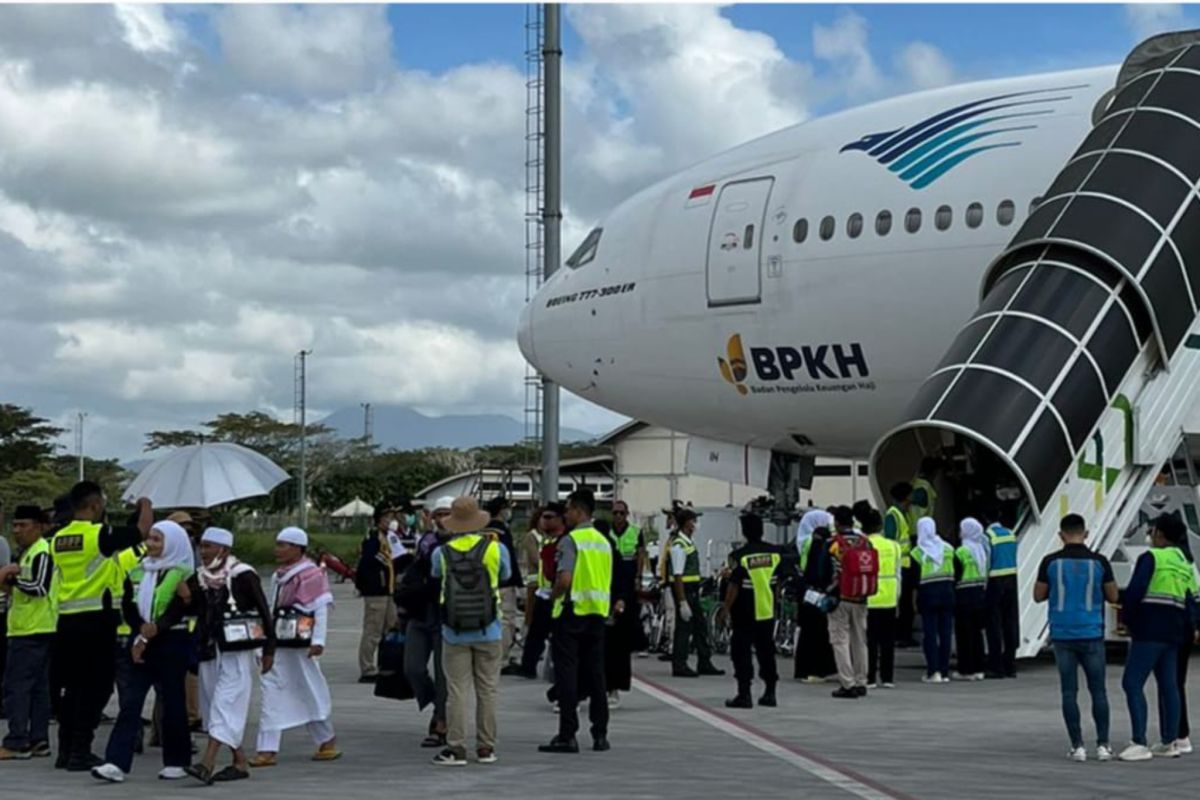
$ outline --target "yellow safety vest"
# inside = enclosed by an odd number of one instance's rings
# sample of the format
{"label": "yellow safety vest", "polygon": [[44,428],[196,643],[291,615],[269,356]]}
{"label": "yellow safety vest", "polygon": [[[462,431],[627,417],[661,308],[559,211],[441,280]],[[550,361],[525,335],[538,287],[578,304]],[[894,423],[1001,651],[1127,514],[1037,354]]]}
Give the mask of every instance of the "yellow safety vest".
{"label": "yellow safety vest", "polygon": [[[144,545],[137,545],[118,552],[112,556],[114,577],[113,586],[113,597],[123,596],[125,578],[133,576],[135,571],[144,555]],[[118,636],[132,636],[132,630],[126,622],[122,613],[117,630]],[[137,596],[138,587],[136,582],[133,586],[134,597]]]}
{"label": "yellow safety vest", "polygon": [[913,491],[912,497],[915,498],[917,491],[924,490],[928,500],[928,504],[923,506],[917,504],[914,499],[910,505],[908,516],[910,530],[916,530],[918,520],[925,516],[933,517],[935,512],[937,497],[937,493],[931,482],[924,478],[918,477],[912,481]]}
{"label": "yellow safety vest", "polygon": [[99,548],[99,535],[102,528],[101,524],[82,521],[74,521],[54,535],[51,546],[56,570],[55,591],[54,595],[59,615],[65,616],[106,610],[107,600],[111,595],[113,562],[102,554]]}
{"label": "yellow safety vest", "polygon": [[702,579],[698,550],[690,539],[682,535],[678,535],[672,541],[672,548],[676,543],[681,547],[685,555],[685,562],[683,574],[678,576],[682,583],[700,583]]}
{"label": "yellow safety vest", "polygon": [[886,516],[892,519],[896,527],[897,534],[895,541],[900,545],[902,557],[902,567],[907,568],[911,565],[912,529],[903,511],[897,506],[893,505],[887,509]]}
{"label": "yellow safety vest", "polygon": [[[568,534],[576,546],[576,559],[569,591],[573,612],[576,617],[591,616],[608,617],[610,609],[610,588],[612,576],[612,549],[606,537],[593,527],[575,529]],[[555,601],[552,611],[552,618],[560,618],[564,607],[564,597],[559,597]]]}
{"label": "yellow safety vest", "polygon": [[[7,631],[9,638],[55,633],[57,625],[57,613],[52,589],[44,598],[31,596],[14,587],[12,594],[11,604],[8,614]],[[33,581],[33,562],[39,554],[50,556],[50,546],[47,540],[39,538],[22,554],[19,561],[20,571],[20,580],[28,583]]]}
{"label": "yellow safety vest", "polygon": [[754,594],[755,621],[771,620],[775,617],[774,590],[772,586],[772,580],[776,570],[782,559],[778,552],[757,552],[742,556],[739,560],[739,565],[748,573],[750,586]]}
{"label": "yellow safety vest", "polygon": [[944,544],[942,564],[938,565],[919,548],[914,548],[913,553],[921,567],[920,581],[922,585],[945,581],[954,582],[954,549],[948,544]]}
{"label": "yellow safety vest", "polygon": [[897,567],[902,561],[902,546],[896,541],[891,540],[880,534],[871,534],[868,539],[879,555],[878,587],[876,593],[868,598],[868,609],[893,609],[898,607],[899,588],[897,578]]}

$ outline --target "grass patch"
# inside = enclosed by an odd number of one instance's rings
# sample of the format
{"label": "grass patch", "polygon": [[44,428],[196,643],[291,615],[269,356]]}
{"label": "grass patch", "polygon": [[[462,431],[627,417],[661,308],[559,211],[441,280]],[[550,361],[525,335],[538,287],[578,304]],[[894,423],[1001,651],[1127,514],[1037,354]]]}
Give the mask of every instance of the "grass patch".
{"label": "grass patch", "polygon": [[[309,553],[315,555],[318,548],[323,548],[335,554],[353,568],[356,564],[360,545],[364,535],[360,532],[330,531],[310,531],[308,533],[310,542]],[[257,567],[269,566],[275,564],[274,549],[275,532],[269,531],[238,533],[235,538],[234,554],[242,561]]]}

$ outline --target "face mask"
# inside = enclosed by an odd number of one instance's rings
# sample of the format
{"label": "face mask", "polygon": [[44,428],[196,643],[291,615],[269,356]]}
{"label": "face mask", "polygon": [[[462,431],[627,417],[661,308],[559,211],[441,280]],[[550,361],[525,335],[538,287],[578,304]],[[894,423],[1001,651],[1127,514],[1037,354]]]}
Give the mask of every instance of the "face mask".
{"label": "face mask", "polygon": [[389,522],[387,530],[390,532],[396,532],[399,528],[399,524],[397,520],[393,520]]}

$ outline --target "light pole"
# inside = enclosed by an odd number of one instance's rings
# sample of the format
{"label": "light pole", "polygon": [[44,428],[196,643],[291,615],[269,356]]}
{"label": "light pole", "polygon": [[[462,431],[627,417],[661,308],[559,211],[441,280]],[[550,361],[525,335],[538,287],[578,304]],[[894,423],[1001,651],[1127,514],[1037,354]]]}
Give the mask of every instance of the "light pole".
{"label": "light pole", "polygon": [[[561,198],[561,66],[562,56],[560,6],[547,2],[544,6],[545,32],[543,48],[545,78],[543,83],[544,99],[544,197],[543,220],[544,225],[543,280],[547,280],[558,269],[560,262]],[[549,378],[543,376],[542,482],[541,493],[543,502],[557,502],[559,495],[559,387]]]}
{"label": "light pole", "polygon": [[84,421],[88,414],[81,411],[77,413],[77,421],[75,433],[75,440],[76,452],[78,463],[78,481],[82,482],[85,477],[84,444]]}
{"label": "light pole", "polygon": [[372,424],[373,420],[372,413],[372,404],[368,402],[364,403],[360,403],[360,407],[364,409],[363,434],[363,439],[365,447],[370,447],[372,438]]}
{"label": "light pole", "polygon": [[297,355],[297,401],[298,419],[300,430],[300,461],[298,483],[299,507],[299,524],[302,529],[307,527],[307,478],[306,474],[307,460],[306,425],[306,361],[312,350],[301,350]]}

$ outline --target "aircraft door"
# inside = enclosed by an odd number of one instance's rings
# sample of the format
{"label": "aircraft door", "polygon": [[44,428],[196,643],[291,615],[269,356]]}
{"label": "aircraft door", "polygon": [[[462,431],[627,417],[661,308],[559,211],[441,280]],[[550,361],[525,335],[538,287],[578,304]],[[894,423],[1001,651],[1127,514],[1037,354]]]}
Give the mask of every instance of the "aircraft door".
{"label": "aircraft door", "polygon": [[728,183],[721,188],[711,224],[707,263],[707,297],[709,306],[757,303],[761,300],[762,287],[761,266],[762,242],[766,211],[774,181],[772,176]]}

